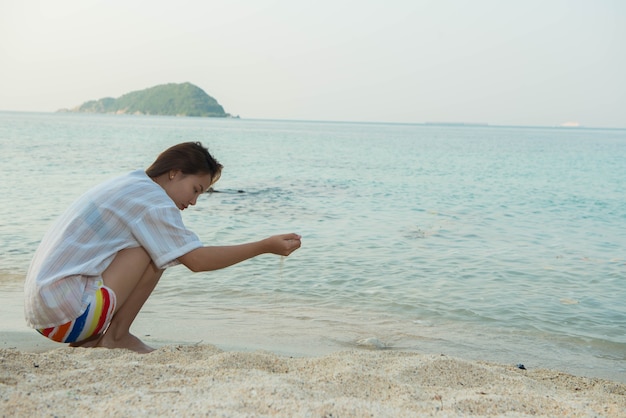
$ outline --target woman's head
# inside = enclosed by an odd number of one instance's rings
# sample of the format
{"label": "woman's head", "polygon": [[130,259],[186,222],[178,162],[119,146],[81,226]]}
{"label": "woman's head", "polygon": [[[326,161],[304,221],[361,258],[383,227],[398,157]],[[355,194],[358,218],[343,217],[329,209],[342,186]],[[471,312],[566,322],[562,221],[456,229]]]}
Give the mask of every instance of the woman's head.
{"label": "woman's head", "polygon": [[185,175],[210,175],[212,185],[219,179],[223,167],[209,152],[200,142],[185,142],[173,146],[163,151],[146,171],[146,174],[153,179],[168,173],[175,171],[179,171]]}

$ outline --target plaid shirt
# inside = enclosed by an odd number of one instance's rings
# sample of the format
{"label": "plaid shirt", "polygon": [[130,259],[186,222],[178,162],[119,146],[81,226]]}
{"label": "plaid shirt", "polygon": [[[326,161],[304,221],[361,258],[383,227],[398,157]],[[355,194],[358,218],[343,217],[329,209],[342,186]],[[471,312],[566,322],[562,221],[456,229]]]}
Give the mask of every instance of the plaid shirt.
{"label": "plaid shirt", "polygon": [[25,315],[28,326],[35,328],[44,328],[56,326],[72,320],[79,316],[87,307],[86,292],[90,291],[119,251],[127,248],[144,247],[157,267],[163,269],[178,264],[177,258],[203,245],[198,237],[184,226],[180,211],[164,190],[141,170],[138,170],[108,181],[88,191],[68,208],[45,235],[36,252],[27,273],[25,284]]}

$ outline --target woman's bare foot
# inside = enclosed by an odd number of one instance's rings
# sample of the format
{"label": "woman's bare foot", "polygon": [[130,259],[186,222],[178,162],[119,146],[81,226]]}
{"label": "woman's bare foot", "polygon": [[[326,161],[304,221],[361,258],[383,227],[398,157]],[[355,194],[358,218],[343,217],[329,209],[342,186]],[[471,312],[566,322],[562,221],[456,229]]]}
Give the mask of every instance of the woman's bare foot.
{"label": "woman's bare foot", "polygon": [[120,338],[114,338],[108,331],[96,342],[95,347],[103,347],[112,349],[115,348],[121,348],[128,349],[134,351],[138,353],[148,353],[154,351],[155,349],[143,343],[140,339],[133,335],[129,333],[126,334]]}
{"label": "woman's bare foot", "polygon": [[86,348],[93,347],[97,346],[97,345],[99,341],[103,336],[102,334],[98,334],[84,340],[70,343],[69,346],[72,347],[81,347]]}

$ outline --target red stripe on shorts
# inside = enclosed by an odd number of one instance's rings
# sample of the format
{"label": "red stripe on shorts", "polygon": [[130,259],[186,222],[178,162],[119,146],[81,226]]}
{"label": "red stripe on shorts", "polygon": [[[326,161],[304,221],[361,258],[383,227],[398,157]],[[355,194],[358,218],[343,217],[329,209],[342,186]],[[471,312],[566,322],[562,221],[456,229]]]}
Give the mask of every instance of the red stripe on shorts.
{"label": "red stripe on shorts", "polygon": [[100,313],[100,317],[96,328],[94,331],[93,335],[98,335],[103,327],[108,316],[108,311],[111,303],[110,299],[110,295],[108,290],[104,288],[100,288],[99,290],[102,294],[103,298],[103,305],[102,310]]}

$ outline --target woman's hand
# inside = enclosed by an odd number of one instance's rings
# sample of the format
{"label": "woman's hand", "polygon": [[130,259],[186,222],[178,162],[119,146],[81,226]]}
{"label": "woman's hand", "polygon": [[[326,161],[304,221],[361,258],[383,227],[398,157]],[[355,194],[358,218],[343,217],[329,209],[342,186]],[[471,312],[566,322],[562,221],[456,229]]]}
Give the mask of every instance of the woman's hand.
{"label": "woman's hand", "polygon": [[289,255],[296,250],[301,247],[301,236],[294,233],[286,234],[272,236],[264,240],[264,244],[268,246],[266,252],[284,256],[288,256]]}

